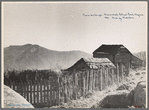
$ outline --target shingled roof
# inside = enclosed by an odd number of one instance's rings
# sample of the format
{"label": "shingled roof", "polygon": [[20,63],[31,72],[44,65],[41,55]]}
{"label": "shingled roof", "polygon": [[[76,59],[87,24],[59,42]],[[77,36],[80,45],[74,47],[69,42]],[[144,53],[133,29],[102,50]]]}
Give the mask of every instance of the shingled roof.
{"label": "shingled roof", "polygon": [[82,58],[90,68],[98,68],[102,66],[113,67],[115,67],[113,63],[107,58]]}
{"label": "shingled roof", "polygon": [[[74,65],[67,69],[68,70],[77,69],[75,70],[83,69],[83,67],[91,68],[96,69],[98,69],[100,67],[110,67],[115,68],[114,64],[107,58],[81,58],[81,59],[77,61]],[[81,66],[77,66],[80,64],[81,64]]]}
{"label": "shingled roof", "polygon": [[131,54],[131,52],[121,44],[119,45],[109,45],[103,44],[92,53],[106,53],[104,54],[109,53],[117,53],[120,48],[125,48],[125,50]]}

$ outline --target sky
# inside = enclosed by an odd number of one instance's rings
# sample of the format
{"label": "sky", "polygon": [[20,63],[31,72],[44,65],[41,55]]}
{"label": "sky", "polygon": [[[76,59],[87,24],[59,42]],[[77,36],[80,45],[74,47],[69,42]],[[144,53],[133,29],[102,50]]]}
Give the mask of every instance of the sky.
{"label": "sky", "polygon": [[[37,44],[41,46],[51,50],[63,51],[80,50],[92,54],[93,51],[103,44],[123,44],[127,48],[133,53],[139,52],[141,51],[145,51],[147,47],[147,2],[2,2],[2,28],[3,46],[7,47],[11,45],[22,45],[30,43],[31,44]],[[125,17],[121,21],[119,18]],[[118,19],[115,18],[118,17]]]}

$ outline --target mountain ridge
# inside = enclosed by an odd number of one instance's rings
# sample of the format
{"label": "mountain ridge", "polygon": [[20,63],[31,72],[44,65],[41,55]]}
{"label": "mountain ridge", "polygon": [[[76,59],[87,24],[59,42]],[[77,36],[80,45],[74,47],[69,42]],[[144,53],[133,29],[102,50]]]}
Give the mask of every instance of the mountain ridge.
{"label": "mountain ridge", "polygon": [[33,69],[63,69],[67,68],[71,66],[78,60],[83,57],[92,57],[92,55],[82,51],[78,50],[66,51],[62,51],[50,50],[46,48],[40,46],[36,44],[32,45],[33,44],[26,44],[24,45],[13,45],[4,48],[4,69],[12,70],[14,69],[18,70]]}

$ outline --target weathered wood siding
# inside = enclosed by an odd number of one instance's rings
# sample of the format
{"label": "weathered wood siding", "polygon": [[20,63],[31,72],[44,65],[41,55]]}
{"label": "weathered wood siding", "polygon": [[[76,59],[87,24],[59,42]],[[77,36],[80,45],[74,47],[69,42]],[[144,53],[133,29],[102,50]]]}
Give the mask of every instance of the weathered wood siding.
{"label": "weathered wood siding", "polygon": [[93,56],[95,58],[108,58],[112,63],[114,60],[114,56],[110,54],[106,54],[94,53]]}

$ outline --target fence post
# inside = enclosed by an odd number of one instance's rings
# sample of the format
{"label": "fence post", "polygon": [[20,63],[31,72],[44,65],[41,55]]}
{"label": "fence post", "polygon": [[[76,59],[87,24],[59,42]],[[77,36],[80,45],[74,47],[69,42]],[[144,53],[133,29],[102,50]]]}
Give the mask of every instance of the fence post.
{"label": "fence post", "polygon": [[81,76],[81,96],[85,95],[84,94],[84,84],[85,86],[84,79],[84,71],[82,71]]}
{"label": "fence post", "polygon": [[96,84],[97,80],[97,77],[96,76],[97,70],[94,70],[94,90],[97,90],[96,86],[97,87],[96,85],[98,84]]}
{"label": "fence post", "polygon": [[25,100],[26,99],[28,98],[26,98],[27,94],[26,96],[27,91],[26,93],[27,87],[26,86],[26,82],[23,83],[24,88],[23,92]]}
{"label": "fence post", "polygon": [[34,81],[33,85],[34,83],[34,90],[32,91],[34,91],[33,95],[34,99],[34,105],[36,103],[35,94],[35,89],[36,85]]}
{"label": "fence post", "polygon": [[96,82],[95,85],[96,90],[98,90],[98,68],[96,71],[95,82]]}
{"label": "fence post", "polygon": [[40,81],[40,102],[41,106],[43,102],[42,99],[42,81]]}
{"label": "fence post", "polygon": [[114,70],[112,68],[112,84],[114,84]]}
{"label": "fence post", "polygon": [[94,82],[95,84],[94,77],[94,69],[92,67],[92,90],[94,90]]}
{"label": "fence post", "polygon": [[102,86],[104,90],[106,87],[106,70],[104,66],[103,68],[103,86]]}
{"label": "fence post", "polygon": [[104,70],[105,74],[104,72],[105,76],[105,88],[107,88],[107,68],[105,66]]}
{"label": "fence post", "polygon": [[32,81],[30,81],[30,103],[33,104],[32,99]]}
{"label": "fence post", "polygon": [[123,75],[125,81],[126,79],[126,74],[125,69],[125,65],[123,63]]}
{"label": "fence post", "polygon": [[49,71],[47,74],[47,78],[48,77],[46,82],[47,88],[47,106],[50,107],[49,100],[50,96],[49,98],[49,90],[50,92],[49,87]]}
{"label": "fence post", "polygon": [[122,65],[122,82],[124,79],[124,67],[122,63],[121,67]]}
{"label": "fence post", "polygon": [[46,103],[46,99],[45,101],[46,97],[45,98],[46,94],[46,80],[44,78],[43,82],[44,90],[44,101],[43,101],[45,106]]}
{"label": "fence post", "polygon": [[37,105],[39,105],[39,81],[37,79]]}
{"label": "fence post", "polygon": [[73,70],[72,74],[73,82],[73,87],[72,96],[73,94],[72,98],[75,99],[74,95],[75,97],[75,72]]}
{"label": "fence post", "polygon": [[65,82],[64,75],[62,75],[62,79],[61,83],[62,89],[62,95],[63,99],[62,102],[65,102],[64,96],[65,88],[65,84],[64,80]]}
{"label": "fence post", "polygon": [[119,63],[119,82],[123,81],[122,80],[122,63]]}
{"label": "fence post", "polygon": [[100,69],[98,67],[97,76],[97,90],[100,91]]}
{"label": "fence post", "polygon": [[64,76],[64,101],[66,104],[67,101],[66,96],[67,92],[66,94],[67,91],[66,82],[66,73]]}
{"label": "fence post", "polygon": [[75,94],[77,100],[78,90],[78,75],[77,74],[79,73],[76,73],[75,76],[75,83],[76,87]]}
{"label": "fence post", "polygon": [[107,87],[109,87],[109,68],[107,66]]}
{"label": "fence post", "polygon": [[75,99],[74,98],[74,92],[75,86],[74,79],[75,81],[73,72],[71,73],[72,77],[72,87],[71,96],[71,100]]}
{"label": "fence post", "polygon": [[93,89],[95,92],[96,88],[96,71],[97,70],[93,69],[93,77],[94,75],[93,80],[94,78],[93,82],[94,86],[93,88],[95,89]]}
{"label": "fence post", "polygon": [[91,84],[91,90],[93,90],[93,69],[91,67],[91,82],[90,80]]}
{"label": "fence post", "polygon": [[27,100],[29,103],[29,82],[27,80]]}
{"label": "fence post", "polygon": [[107,71],[105,66],[104,68],[104,76],[105,76],[104,80],[105,84],[104,85],[106,89],[107,86]]}
{"label": "fence post", "polygon": [[53,82],[51,78],[50,81],[50,106],[52,106],[52,97],[53,99],[52,92],[53,91],[52,88],[53,83],[52,85]]}
{"label": "fence post", "polygon": [[58,105],[60,105],[60,89],[61,91],[60,86],[60,78],[58,76]]}
{"label": "fence post", "polygon": [[69,91],[69,82],[68,73],[66,76],[66,99],[68,103]]}
{"label": "fence post", "polygon": [[21,94],[23,97],[23,84],[21,80],[20,85]]}
{"label": "fence post", "polygon": [[18,92],[18,82],[16,82],[15,85],[16,88],[15,89],[16,92]]}
{"label": "fence post", "polygon": [[102,77],[104,76],[102,74],[103,70],[102,72],[103,68],[101,66],[100,73],[100,79],[101,77],[100,82],[101,80],[100,85],[100,89],[102,92],[103,87],[102,89],[103,81]]}
{"label": "fence post", "polygon": [[84,94],[86,94],[87,89],[86,91],[87,83],[87,71],[85,69],[84,74],[84,84],[85,82],[84,89]]}
{"label": "fence post", "polygon": [[71,80],[70,81],[70,100],[72,100],[72,96],[73,86],[73,77],[71,73],[70,72],[70,76],[69,76]]}
{"label": "fence post", "polygon": [[13,81],[13,89],[15,92],[15,81]]}
{"label": "fence post", "polygon": [[117,62],[117,74],[118,84],[119,86],[119,66]]}
{"label": "fence post", "polygon": [[90,70],[92,69],[89,69],[89,74],[88,79],[89,77],[88,86],[88,90],[90,90],[91,86],[90,88],[91,79],[91,75]]}
{"label": "fence post", "polygon": [[97,90],[97,70],[95,70],[95,90]]}
{"label": "fence post", "polygon": [[51,106],[55,105],[54,104],[55,98],[55,90],[54,92],[55,86],[55,82],[53,78],[51,86],[52,87],[51,91],[52,89],[52,94],[51,98],[52,96],[51,100],[52,98],[51,103],[52,101]]}
{"label": "fence post", "polygon": [[81,74],[80,83],[81,96],[83,96],[83,72],[81,72],[80,76]]}
{"label": "fence post", "polygon": [[88,82],[89,78],[89,70],[87,70],[87,73],[86,78],[87,76],[86,81],[86,93],[89,89],[89,83],[88,85],[89,81]]}

